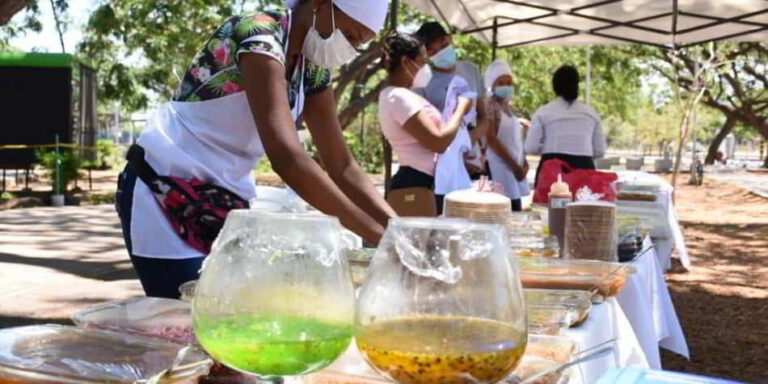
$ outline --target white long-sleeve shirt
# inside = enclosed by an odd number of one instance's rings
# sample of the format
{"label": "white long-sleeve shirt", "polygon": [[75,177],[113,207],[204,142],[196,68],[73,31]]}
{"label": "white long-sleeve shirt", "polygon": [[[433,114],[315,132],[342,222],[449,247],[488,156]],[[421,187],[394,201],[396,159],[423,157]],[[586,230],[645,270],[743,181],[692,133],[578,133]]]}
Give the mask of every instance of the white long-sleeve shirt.
{"label": "white long-sleeve shirt", "polygon": [[532,119],[531,128],[525,141],[525,153],[536,154],[558,153],[579,156],[587,156],[599,159],[605,155],[606,147],[605,139],[602,131],[600,117],[591,107],[577,101],[570,103],[559,97],[553,101],[539,108]]}

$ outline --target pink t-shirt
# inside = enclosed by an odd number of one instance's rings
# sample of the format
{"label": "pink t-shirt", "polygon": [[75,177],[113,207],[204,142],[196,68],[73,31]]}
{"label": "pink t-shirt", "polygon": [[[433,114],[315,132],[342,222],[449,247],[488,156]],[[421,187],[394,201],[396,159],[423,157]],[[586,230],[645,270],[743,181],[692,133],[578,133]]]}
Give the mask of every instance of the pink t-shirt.
{"label": "pink t-shirt", "polygon": [[379,118],[382,132],[389,142],[401,166],[408,166],[432,176],[435,172],[435,163],[437,154],[422,144],[403,127],[406,121],[421,111],[425,111],[438,127],[442,126],[441,113],[425,99],[407,88],[389,86],[380,92],[379,99]]}

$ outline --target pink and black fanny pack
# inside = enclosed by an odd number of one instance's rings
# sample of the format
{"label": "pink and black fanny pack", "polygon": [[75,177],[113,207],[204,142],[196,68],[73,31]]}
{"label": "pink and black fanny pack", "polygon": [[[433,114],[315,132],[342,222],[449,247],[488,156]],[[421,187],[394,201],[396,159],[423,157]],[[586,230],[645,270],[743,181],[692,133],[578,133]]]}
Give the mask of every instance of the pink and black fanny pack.
{"label": "pink and black fanny pack", "polygon": [[211,246],[221,230],[229,212],[234,209],[245,209],[250,208],[248,202],[225,188],[195,179],[188,180],[176,177],[158,175],[145,160],[145,153],[142,147],[134,144],[128,150],[127,159],[137,172],[138,176],[150,189],[172,227],[182,240],[190,246],[206,255],[210,253]]}

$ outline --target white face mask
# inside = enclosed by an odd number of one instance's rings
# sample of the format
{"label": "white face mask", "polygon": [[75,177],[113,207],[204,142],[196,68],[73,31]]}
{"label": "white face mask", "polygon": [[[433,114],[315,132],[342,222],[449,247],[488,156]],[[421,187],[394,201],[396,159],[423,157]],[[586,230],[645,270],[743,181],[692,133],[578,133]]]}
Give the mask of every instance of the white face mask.
{"label": "white face mask", "polygon": [[329,38],[323,39],[315,27],[316,23],[316,14],[313,18],[313,26],[309,29],[301,52],[316,65],[328,69],[332,69],[340,67],[346,64],[355,58],[358,54],[354,47],[350,43],[341,31],[335,27],[335,21],[333,3],[331,1],[331,9],[333,32]]}

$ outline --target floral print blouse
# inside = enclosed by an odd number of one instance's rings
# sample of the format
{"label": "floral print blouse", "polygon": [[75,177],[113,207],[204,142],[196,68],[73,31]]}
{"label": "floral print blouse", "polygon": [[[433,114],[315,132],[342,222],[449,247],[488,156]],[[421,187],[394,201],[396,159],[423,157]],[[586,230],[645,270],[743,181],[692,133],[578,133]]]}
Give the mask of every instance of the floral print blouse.
{"label": "floral print blouse", "polygon": [[[288,41],[290,11],[283,7],[273,7],[250,16],[235,16],[219,27],[203,48],[194,58],[173,98],[174,101],[189,102],[204,101],[226,96],[243,91],[243,77],[238,65],[241,53],[255,53],[267,55],[285,65],[285,54]],[[304,72],[304,94],[308,96],[322,92],[329,87],[331,80],[330,71],[319,67],[306,60],[300,60],[293,73],[287,90],[290,107],[294,108],[299,92],[301,81],[301,65],[305,65]]]}

